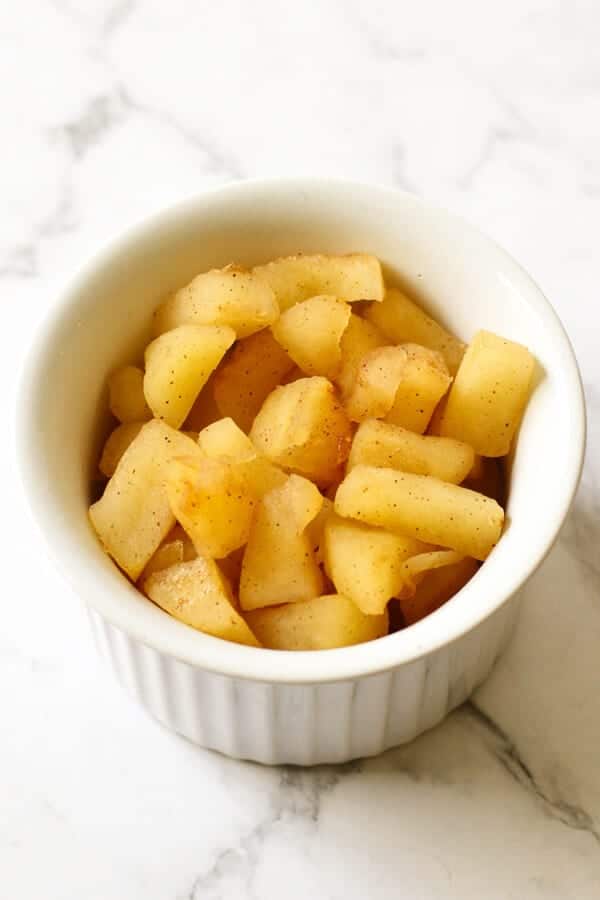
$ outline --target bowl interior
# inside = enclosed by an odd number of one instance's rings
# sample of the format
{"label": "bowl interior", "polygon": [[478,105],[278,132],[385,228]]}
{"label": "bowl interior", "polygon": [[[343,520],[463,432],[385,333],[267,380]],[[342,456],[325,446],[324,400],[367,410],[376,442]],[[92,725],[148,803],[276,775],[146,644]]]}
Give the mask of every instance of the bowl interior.
{"label": "bowl interior", "polygon": [[[412,196],[387,189],[327,181],[289,180],[232,185],[200,197],[137,227],[115,243],[79,275],[43,329],[27,370],[21,401],[22,426],[19,450],[34,512],[64,572],[84,600],[99,609],[108,619],[151,646],[208,669],[263,680],[300,681],[332,680],[377,671],[421,655],[463,633],[492,612],[519,587],[547,552],[567,511],[578,479],[584,442],[584,411],[577,369],[568,340],[552,310],[528,276],[496,245],[454,217],[428,207]],[[103,554],[89,525],[87,512],[101,434],[106,430],[106,377],[120,363],[138,360],[147,341],[152,310],[163,296],[204,269],[232,262],[252,264],[297,251],[372,252],[380,256],[390,280],[399,283],[441,321],[467,341],[481,327],[528,345],[539,362],[537,385],[522,424],[511,469],[506,529],[501,541],[479,573],[457,597],[415,627],[367,645],[322,653],[276,653],[237,646],[195,632],[167,616],[140,595]]]}

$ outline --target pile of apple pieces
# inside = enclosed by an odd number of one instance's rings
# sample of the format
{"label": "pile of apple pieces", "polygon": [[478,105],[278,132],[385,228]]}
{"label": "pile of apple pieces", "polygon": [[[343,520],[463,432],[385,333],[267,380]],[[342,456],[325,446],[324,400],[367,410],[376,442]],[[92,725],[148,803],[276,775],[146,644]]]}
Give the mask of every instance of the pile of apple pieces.
{"label": "pile of apple pieces", "polygon": [[[109,379],[110,408],[121,424],[108,436],[99,468],[110,479],[100,500],[90,508],[91,521],[106,551],[155,603],[193,628],[236,642],[285,649],[322,649],[370,640],[388,633],[388,603],[397,598],[408,625],[437,607],[461,587],[497,542],[504,521],[501,505],[478,490],[499,494],[489,458],[506,454],[526,399],[532,364],[525,348],[481,331],[468,349],[398,290],[385,289],[378,259],[355,253],[344,257],[291,257],[246,271],[234,266],[202,274],[166,300],[154,315],[155,338],[145,351],[145,369],[126,365]],[[494,353],[485,355],[500,381],[506,376],[505,347],[520,386],[491,417],[471,418],[481,384],[481,346],[492,341]],[[458,384],[461,415],[452,396]],[[495,418],[508,424],[499,436]]]}

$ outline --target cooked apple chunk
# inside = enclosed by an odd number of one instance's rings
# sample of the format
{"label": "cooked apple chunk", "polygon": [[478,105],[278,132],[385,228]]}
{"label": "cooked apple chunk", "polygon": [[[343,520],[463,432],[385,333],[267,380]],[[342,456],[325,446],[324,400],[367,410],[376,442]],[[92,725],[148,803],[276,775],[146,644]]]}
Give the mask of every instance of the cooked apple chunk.
{"label": "cooked apple chunk", "polygon": [[260,646],[251,629],[235,607],[229,586],[214,560],[199,556],[194,560],[178,564],[152,574],[143,584],[143,590],[151,600],[164,610],[187,625],[212,636],[237,643],[253,646]]}
{"label": "cooked apple chunk", "polygon": [[341,339],[351,315],[350,306],[333,296],[317,296],[296,304],[283,313],[271,329],[275,338],[305,374],[334,377],[340,369],[342,360]]}
{"label": "cooked apple chunk", "polygon": [[388,616],[386,611],[381,615],[366,615],[348,598],[338,594],[330,594],[303,601],[265,609],[258,609],[246,614],[247,621],[263,646],[270,649],[295,651],[332,649],[357,644],[384,636],[388,630]]}
{"label": "cooked apple chunk", "polygon": [[254,267],[253,272],[268,283],[274,291],[279,307],[282,312],[288,309],[296,303],[318,295],[333,295],[345,301],[371,300],[382,301],[384,294],[384,284],[380,262],[376,257],[368,254],[354,253],[340,256],[319,254],[290,256],[274,260],[268,263]]}
{"label": "cooked apple chunk", "polygon": [[316,487],[308,480],[296,475],[290,475],[283,486],[272,490],[264,496],[256,511],[243,560],[240,582],[239,594],[241,609],[246,610],[309,599],[320,594],[324,584],[323,577],[313,553],[313,547],[307,527],[320,511],[323,499]]}
{"label": "cooked apple chunk", "polygon": [[235,341],[235,331],[225,326],[183,325],[158,337],[146,348],[145,359],[144,393],[149,406],[156,417],[162,419],[174,428],[179,428],[184,422],[201,390],[227,350]]}
{"label": "cooked apple chunk", "polygon": [[313,480],[320,486],[326,486],[339,477],[341,465],[347,457],[351,440],[351,426],[330,382],[326,378],[316,376],[298,380],[274,390],[267,398],[255,420],[250,433],[251,440],[260,451],[273,462],[290,472],[295,472]]}
{"label": "cooked apple chunk", "polygon": [[198,554],[219,559],[246,543],[257,497],[249,490],[247,479],[237,467],[220,459],[210,459],[200,453],[200,457],[178,457],[171,462],[167,475],[167,491],[171,508],[176,518],[190,537]]}
{"label": "cooked apple chunk", "polygon": [[216,269],[200,274],[187,285],[174,293],[157,309],[154,319],[154,334],[159,335],[185,324],[229,326],[234,330],[238,338],[244,338],[267,327],[275,321],[279,314],[279,308],[271,288],[264,280],[238,266],[228,266],[223,269]]}
{"label": "cooked apple chunk", "polygon": [[123,454],[112,477],[106,486],[103,496],[89,508],[91,521],[105,549],[115,562],[135,581],[176,521],[167,496],[166,481],[168,470],[174,457],[179,455],[200,457],[200,451],[192,439],[156,419],[143,426],[138,435]]}

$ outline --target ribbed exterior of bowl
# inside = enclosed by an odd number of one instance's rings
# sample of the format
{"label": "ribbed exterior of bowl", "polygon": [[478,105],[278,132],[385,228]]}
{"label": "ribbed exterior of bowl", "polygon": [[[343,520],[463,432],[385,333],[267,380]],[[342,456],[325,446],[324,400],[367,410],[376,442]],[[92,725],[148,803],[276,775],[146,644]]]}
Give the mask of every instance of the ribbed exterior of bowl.
{"label": "ribbed exterior of bowl", "polygon": [[342,762],[375,755],[409,741],[441,721],[454,708],[464,701],[489,673],[511,635],[518,610],[518,597],[514,597],[478,626],[458,640],[418,660],[386,672],[349,681],[303,685],[267,684],[213,674],[159,653],[104,621],[93,609],[89,613],[97,646],[125,689],[165,726],[206,748],[214,749],[231,757],[271,764],[311,765]]}

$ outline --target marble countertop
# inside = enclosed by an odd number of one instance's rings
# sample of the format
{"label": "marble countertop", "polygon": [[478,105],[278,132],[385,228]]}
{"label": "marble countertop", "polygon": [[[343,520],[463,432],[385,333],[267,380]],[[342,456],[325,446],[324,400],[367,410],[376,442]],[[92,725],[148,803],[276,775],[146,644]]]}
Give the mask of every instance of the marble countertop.
{"label": "marble countertop", "polygon": [[124,0],[25,0],[6,9],[0,31],[4,139],[1,143],[0,285],[3,293],[0,365],[2,418],[10,424],[19,368],[38,321],[66,278],[108,238],[150,211],[218,182],[259,175],[310,173],[342,175],[404,187],[466,216],[510,250],[536,278],[564,319],[581,362],[591,417],[588,458],[581,491],[558,545],[528,586],[518,633],[492,676],[469,703],[415,743],[375,760],[319,770],[273,769],[232,761],[194,747],[157,726],[108,678],[92,649],[80,602],[63,587],[27,517],[15,469],[10,433],[3,440],[2,615],[0,645],[0,893],[12,900],[225,900],[441,898],[590,898],[600,896],[600,485],[600,394],[599,311],[600,257],[600,7],[594,1],[506,0],[502,3],[310,0],[287,7],[272,0],[222,0],[218,4]]}

